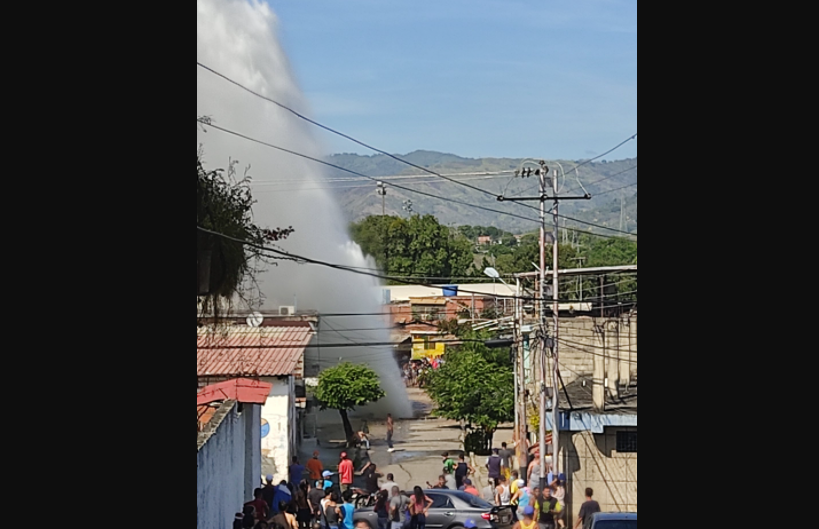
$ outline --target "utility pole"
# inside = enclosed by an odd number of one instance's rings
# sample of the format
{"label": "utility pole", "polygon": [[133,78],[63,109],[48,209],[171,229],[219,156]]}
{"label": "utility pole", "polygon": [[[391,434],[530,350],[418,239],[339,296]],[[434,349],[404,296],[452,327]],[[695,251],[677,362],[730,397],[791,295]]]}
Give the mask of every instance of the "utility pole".
{"label": "utility pole", "polygon": [[382,196],[382,216],[385,216],[385,204],[386,186],[383,182],[379,181],[377,183],[377,194]]}
{"label": "utility pole", "polygon": [[[553,328],[552,351],[553,358],[552,383],[553,392],[552,401],[552,463],[554,475],[558,473],[558,450],[559,444],[558,440],[559,396],[558,373],[558,326],[559,320],[558,293],[559,289],[558,280],[558,236],[559,226],[557,190],[558,179],[556,174],[552,179],[554,199],[553,212],[554,233],[553,238],[553,286],[552,290],[554,330]],[[542,473],[546,470],[541,468]]]}
{"label": "utility pole", "polygon": [[526,417],[524,355],[523,330],[523,313],[520,284],[520,278],[516,278],[516,323],[515,327],[517,331],[516,341],[518,354],[515,368],[516,376],[516,436],[517,440],[516,451],[516,456],[518,461],[520,476],[525,479],[528,462],[528,445],[526,435],[526,429],[527,422]]}
{"label": "utility pole", "polygon": [[[541,489],[546,486],[545,481],[546,474],[545,463],[545,437],[547,377],[545,366],[546,349],[551,348],[553,359],[551,376],[552,394],[552,438],[553,472],[558,473],[558,419],[559,415],[558,396],[558,351],[557,342],[559,321],[558,316],[559,273],[558,268],[558,204],[559,200],[576,199],[590,199],[592,195],[558,197],[558,175],[552,176],[552,197],[547,196],[546,185],[546,175],[549,170],[544,160],[536,161],[529,159],[522,161],[520,168],[515,172],[515,176],[527,177],[532,175],[532,168],[524,169],[523,166],[528,163],[536,163],[541,167],[535,170],[535,175],[539,177],[540,193],[539,197],[517,197],[507,198],[502,195],[497,197],[497,201],[517,201],[538,200],[540,204],[540,281],[539,290],[541,341],[540,350],[540,415],[539,419],[540,477]],[[554,332],[553,337],[547,337],[547,331],[545,315],[545,235],[546,231],[545,200],[553,199],[553,222],[554,230],[552,236],[553,253],[552,272],[552,305]]]}

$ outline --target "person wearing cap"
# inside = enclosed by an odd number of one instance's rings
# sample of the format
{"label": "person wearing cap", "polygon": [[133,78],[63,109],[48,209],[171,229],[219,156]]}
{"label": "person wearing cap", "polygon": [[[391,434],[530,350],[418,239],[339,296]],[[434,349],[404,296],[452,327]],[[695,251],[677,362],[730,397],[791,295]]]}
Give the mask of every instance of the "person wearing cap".
{"label": "person wearing cap", "polygon": [[307,462],[306,467],[309,473],[310,481],[317,481],[321,479],[323,470],[324,470],[322,462],[319,459],[319,451],[314,451],[311,459]]}
{"label": "person wearing cap", "polygon": [[349,459],[346,452],[341,452],[339,465],[338,467],[340,479],[340,483],[342,491],[348,490],[352,487],[354,470],[352,460]]}
{"label": "person wearing cap", "polygon": [[323,490],[333,487],[333,483],[330,478],[333,476],[333,473],[328,470],[324,470],[321,475],[321,480],[317,486]]}
{"label": "person wearing cap", "polygon": [[272,509],[274,499],[276,490],[276,486],[273,483],[273,474],[267,474],[265,478],[266,483],[263,488],[263,498],[270,508]]}
{"label": "person wearing cap", "polygon": [[479,497],[480,495],[479,491],[472,485],[472,481],[468,478],[464,478],[464,492],[466,492],[475,496]]}
{"label": "person wearing cap", "polygon": [[233,523],[232,529],[242,529],[243,527],[243,517],[244,517],[243,513],[236,513],[235,516]]}
{"label": "person wearing cap", "polygon": [[519,515],[524,510],[526,506],[529,506],[530,500],[530,491],[522,478],[515,481],[515,491],[512,498],[513,512],[515,519],[519,519]]}
{"label": "person wearing cap", "polygon": [[536,529],[537,522],[534,518],[535,510],[531,505],[527,505],[522,509],[523,518],[519,520],[513,525],[512,529]]}

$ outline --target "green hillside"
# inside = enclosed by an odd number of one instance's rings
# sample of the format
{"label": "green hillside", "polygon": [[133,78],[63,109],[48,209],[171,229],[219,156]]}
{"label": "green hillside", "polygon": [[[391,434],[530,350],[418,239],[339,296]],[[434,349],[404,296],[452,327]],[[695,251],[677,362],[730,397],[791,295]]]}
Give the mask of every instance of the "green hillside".
{"label": "green hillside", "polygon": [[[404,200],[411,200],[413,212],[433,215],[446,225],[470,225],[493,226],[516,233],[524,233],[537,229],[537,211],[518,204],[497,201],[494,197],[503,193],[507,197],[537,195],[537,177],[514,178],[511,172],[498,175],[454,175],[449,177],[491,192],[493,196],[433,176],[383,155],[361,155],[345,153],[331,156],[329,162],[372,177],[382,177],[387,186],[387,194],[384,201],[386,215],[408,215],[402,208]],[[560,214],[605,226],[637,233],[637,169],[637,158],[621,160],[592,162],[579,168],[579,181],[592,196],[591,200],[561,202]],[[377,194],[375,183],[364,179],[339,181],[332,180],[355,178],[348,173],[330,168],[327,183],[351,221],[382,213],[382,197]],[[497,171],[512,171],[519,167],[521,160],[508,158],[463,158],[455,155],[428,151],[414,151],[401,157],[413,163],[445,175],[452,173],[477,173]],[[570,174],[560,185],[560,194],[583,194],[576,174]],[[531,221],[470,207],[449,200],[460,201],[531,218]],[[610,235],[614,232],[581,224],[570,220],[563,220],[565,226]],[[446,198],[443,200],[424,196],[394,187],[390,183]],[[560,160],[568,173],[580,161]],[[547,160],[553,171],[558,167]],[[536,208],[538,202],[525,202]],[[413,178],[395,178],[411,174]]]}

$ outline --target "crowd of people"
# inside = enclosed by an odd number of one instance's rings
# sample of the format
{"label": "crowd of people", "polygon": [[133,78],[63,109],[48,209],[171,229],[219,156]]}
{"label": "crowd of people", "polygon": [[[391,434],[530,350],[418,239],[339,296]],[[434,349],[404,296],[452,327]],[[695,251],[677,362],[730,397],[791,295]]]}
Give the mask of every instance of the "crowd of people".
{"label": "crowd of people", "polygon": [[[317,450],[305,465],[301,465],[295,456],[289,470],[289,479],[274,485],[272,475],[266,476],[266,484],[254,491],[254,498],[245,504],[242,513],[237,513],[233,529],[371,529],[366,522],[354,523],[353,517],[357,497],[363,495],[367,501],[363,502],[377,514],[377,529],[425,529],[426,519],[432,501],[418,485],[410,491],[402,491],[391,474],[382,475],[363,449],[364,458],[356,454],[356,462],[363,460],[363,467],[356,473],[355,464],[345,451],[340,454],[337,474],[324,469]],[[483,499],[498,506],[509,506],[515,523],[513,529],[566,529],[566,476],[552,472],[549,457],[545,458],[547,471],[545,488],[538,486],[540,471],[538,452],[532,453],[525,477],[511,467],[514,453],[505,442],[501,449],[494,449],[487,461],[488,485],[479,492],[471,479],[476,472],[461,453],[455,461],[447,452],[442,453],[442,471],[435,484],[426,481],[427,488],[459,490]],[[592,499],[593,490],[586,489],[586,500],[581,507],[575,529],[589,520],[594,512],[600,512],[599,504]],[[366,423],[357,435],[361,448],[369,447]],[[364,489],[353,488],[354,474],[364,476]],[[388,440],[391,448],[392,418],[388,416]],[[309,479],[302,479],[304,473],[309,473]],[[339,483],[332,481],[336,475]]]}
{"label": "crowd of people", "polygon": [[441,357],[434,357],[428,358],[426,357],[419,360],[413,360],[402,365],[402,377],[406,387],[424,387],[425,374],[432,370],[437,369],[446,361]]}

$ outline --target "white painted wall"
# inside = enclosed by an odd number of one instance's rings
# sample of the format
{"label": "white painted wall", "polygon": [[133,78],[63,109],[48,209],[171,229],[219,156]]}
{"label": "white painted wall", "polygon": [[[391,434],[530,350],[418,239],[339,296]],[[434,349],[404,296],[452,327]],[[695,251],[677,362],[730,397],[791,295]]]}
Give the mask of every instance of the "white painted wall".
{"label": "white painted wall", "polygon": [[244,503],[252,499],[252,490],[260,485],[257,470],[260,465],[260,443],[259,438],[260,406],[256,405],[244,404],[242,413],[237,412],[237,405],[233,406],[212,434],[198,451],[197,458],[197,529],[223,529],[231,526],[235,513],[240,512]]}
{"label": "white painted wall", "polygon": [[261,411],[261,420],[267,421],[269,428],[269,433],[261,439],[262,476],[268,472],[273,473],[274,483],[288,479],[288,470],[289,462],[294,446],[292,439],[295,432],[295,401],[292,377],[280,378],[266,377],[261,380],[272,384],[272,389]]}

